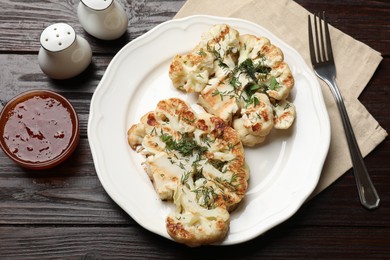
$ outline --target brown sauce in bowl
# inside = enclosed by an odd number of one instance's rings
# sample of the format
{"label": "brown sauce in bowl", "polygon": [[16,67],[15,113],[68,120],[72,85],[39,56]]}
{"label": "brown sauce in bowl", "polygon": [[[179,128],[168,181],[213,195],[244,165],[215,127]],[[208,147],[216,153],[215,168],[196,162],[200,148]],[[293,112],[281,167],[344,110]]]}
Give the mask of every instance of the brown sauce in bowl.
{"label": "brown sauce in bowl", "polygon": [[3,150],[14,160],[31,166],[26,168],[48,168],[53,165],[58,164],[70,149],[74,150],[73,143],[78,141],[78,119],[73,108],[66,99],[53,92],[41,91],[37,91],[16,98],[7,105],[2,113],[0,132],[1,134]]}

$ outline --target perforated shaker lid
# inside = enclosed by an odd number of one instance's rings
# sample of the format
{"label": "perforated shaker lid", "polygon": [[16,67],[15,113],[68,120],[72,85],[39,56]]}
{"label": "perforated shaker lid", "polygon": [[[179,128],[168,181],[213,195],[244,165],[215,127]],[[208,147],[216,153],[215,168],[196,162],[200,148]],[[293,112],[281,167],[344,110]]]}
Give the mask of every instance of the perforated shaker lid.
{"label": "perforated shaker lid", "polygon": [[112,4],[113,0],[81,0],[81,1],[83,4],[91,9],[98,11],[100,11],[106,9]]}
{"label": "perforated shaker lid", "polygon": [[76,34],[73,28],[69,25],[65,23],[57,23],[51,25],[44,29],[42,33],[40,38],[40,42],[43,48],[47,50],[47,51],[56,52],[64,50],[74,43],[73,42],[76,40]]}

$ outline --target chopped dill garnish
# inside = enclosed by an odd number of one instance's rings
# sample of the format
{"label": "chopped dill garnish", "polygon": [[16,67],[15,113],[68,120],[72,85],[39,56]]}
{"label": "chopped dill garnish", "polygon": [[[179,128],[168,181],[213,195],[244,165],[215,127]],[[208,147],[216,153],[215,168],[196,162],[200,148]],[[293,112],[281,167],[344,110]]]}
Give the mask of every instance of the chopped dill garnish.
{"label": "chopped dill garnish", "polygon": [[155,136],[153,135],[157,135],[157,131],[155,127],[154,126],[150,133],[150,135]]}
{"label": "chopped dill garnish", "polygon": [[274,76],[272,76],[269,83],[269,89],[272,90],[277,90],[281,88],[281,87]]}
{"label": "chopped dill garnish", "polygon": [[208,43],[207,46],[207,51],[214,55],[215,58],[218,62],[220,67],[224,69],[229,69],[229,67],[224,61],[220,54],[216,49],[215,46],[213,49]]}
{"label": "chopped dill garnish", "polygon": [[191,171],[187,171],[189,172],[184,172],[181,177],[181,182],[182,184],[186,183],[191,173]]}
{"label": "chopped dill garnish", "polygon": [[262,64],[261,62],[254,64],[252,60],[249,58],[238,65],[238,70],[244,73],[250,77],[255,83],[258,82],[258,78],[256,77],[256,73],[265,74],[269,74],[269,73],[271,70],[271,68]]}
{"label": "chopped dill garnish", "polygon": [[197,53],[198,55],[202,56],[206,56],[207,55],[204,51],[202,47]]}
{"label": "chopped dill garnish", "polygon": [[191,191],[194,192],[195,192],[197,201],[198,201],[199,205],[203,207],[208,209],[212,209],[215,208],[215,200],[217,199],[218,195],[214,190],[215,189],[211,186],[202,186]]}
{"label": "chopped dill garnish", "polygon": [[208,150],[207,147],[205,147],[198,145],[196,141],[187,133],[183,134],[180,140],[176,141],[173,138],[173,137],[167,134],[163,133],[160,137],[160,138],[165,144],[168,151],[174,150],[179,152],[181,155],[185,156],[189,156],[193,154],[193,152],[197,152],[200,154],[202,154]]}
{"label": "chopped dill garnish", "polygon": [[216,96],[219,95],[221,100],[222,102],[225,96],[228,97],[236,97],[234,90],[218,91],[220,90],[216,89],[212,92],[212,96]]}
{"label": "chopped dill garnish", "polygon": [[221,172],[222,172],[223,167],[228,163],[226,161],[222,161],[217,159],[208,159],[208,161],[207,162],[215,168]]}

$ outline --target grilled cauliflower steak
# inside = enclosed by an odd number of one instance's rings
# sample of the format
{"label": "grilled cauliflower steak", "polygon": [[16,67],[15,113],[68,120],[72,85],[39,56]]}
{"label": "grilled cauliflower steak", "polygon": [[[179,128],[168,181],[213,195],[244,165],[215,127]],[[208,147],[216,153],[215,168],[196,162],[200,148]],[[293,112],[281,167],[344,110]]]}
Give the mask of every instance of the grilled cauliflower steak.
{"label": "grilled cauliflower steak", "polygon": [[218,241],[225,237],[229,229],[230,217],[229,212],[235,209],[244,196],[248,185],[249,172],[245,163],[244,150],[238,132],[228,125],[221,119],[207,113],[197,114],[183,101],[177,98],[159,101],[156,109],[144,115],[138,124],[133,125],[128,131],[128,142],[133,149],[145,156],[144,167],[159,197],[163,200],[172,200],[176,206],[176,211],[170,213],[166,220],[167,231],[172,238],[179,242],[192,246],[197,246]]}
{"label": "grilled cauliflower steak", "polygon": [[[239,48],[238,32],[226,25],[221,25],[221,26],[213,28],[202,35],[202,40],[195,48],[185,55],[176,55],[170,65],[169,74],[174,86],[179,89],[188,92],[199,92],[207,85],[210,78],[215,72],[215,67],[219,65],[213,63],[219,63],[228,64],[229,68],[234,68]],[[218,60],[214,58],[218,56]]]}
{"label": "grilled cauliflower steak", "polygon": [[246,146],[253,146],[262,142],[273,128],[282,129],[287,129],[293,124],[296,114],[294,105],[287,100],[294,85],[294,79],[288,65],[284,61],[283,52],[266,38],[249,35],[239,35],[238,31],[224,24],[214,26],[203,34],[199,43],[194,49],[187,54],[174,57],[171,64],[169,74],[174,86],[180,90],[187,92],[195,92],[199,93],[198,103],[208,112],[221,118],[239,132],[242,143]]}

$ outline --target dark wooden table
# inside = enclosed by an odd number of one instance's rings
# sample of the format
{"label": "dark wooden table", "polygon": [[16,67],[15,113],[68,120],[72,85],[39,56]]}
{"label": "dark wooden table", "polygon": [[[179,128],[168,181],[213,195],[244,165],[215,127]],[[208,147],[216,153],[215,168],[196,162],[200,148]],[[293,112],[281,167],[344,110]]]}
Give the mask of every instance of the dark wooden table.
{"label": "dark wooden table", "polygon": [[[390,259],[390,142],[388,138],[366,157],[365,161],[382,200],[380,208],[374,211],[365,210],[360,204],[351,170],[323,192],[307,203],[290,219],[266,233],[247,243],[226,247],[204,247],[193,249],[175,243],[147,231],[140,226],[113,202],[102,187],[96,175],[87,138],[87,123],[91,97],[108,64],[118,50],[127,43],[159,24],[172,18],[186,1],[182,0],[159,1],[155,0],[122,0],[130,19],[129,31],[120,39],[110,42],[100,41],[86,34],[77,20],[76,8],[79,1],[57,1],[1,0],[0,8],[0,109],[13,96],[23,91],[33,89],[51,89],[64,95],[74,104],[81,121],[81,139],[78,147],[70,159],[57,168],[39,172],[26,170],[17,166],[0,150],[0,259],[137,259],[203,258],[216,254],[221,258],[241,258],[245,259],[274,258],[368,258]],[[386,130],[390,131],[390,1],[352,0],[342,1],[320,0],[297,0],[311,12],[325,10],[332,25],[381,52],[384,58],[375,74],[360,97],[361,101]],[[40,32],[54,22],[67,22],[75,28],[76,32],[89,41],[94,52],[92,65],[81,75],[71,80],[57,81],[50,79],[42,73],[37,62]]]}

